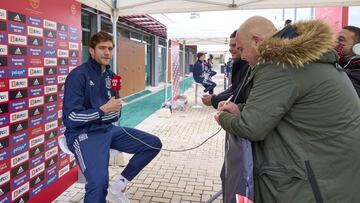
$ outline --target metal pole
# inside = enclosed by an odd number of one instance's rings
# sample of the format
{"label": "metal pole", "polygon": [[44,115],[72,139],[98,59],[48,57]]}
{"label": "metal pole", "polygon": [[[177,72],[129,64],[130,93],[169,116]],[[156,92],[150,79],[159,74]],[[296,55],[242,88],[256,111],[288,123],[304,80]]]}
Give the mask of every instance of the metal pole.
{"label": "metal pole", "polygon": [[296,22],[297,18],[297,8],[294,8],[294,22]]}
{"label": "metal pole", "polygon": [[311,15],[311,20],[314,19],[314,8],[311,8],[311,12],[310,17]]}
{"label": "metal pole", "polygon": [[[113,57],[112,61],[113,71],[116,75],[117,73],[117,48],[118,50],[117,44],[118,46],[117,39],[117,25],[118,15],[117,10],[118,9],[114,8],[112,10],[112,24],[113,30],[112,30],[114,45],[115,43],[115,48],[113,50]],[[116,0],[114,0],[114,5],[116,5]]]}
{"label": "metal pole", "polygon": [[166,39],[166,60],[165,75],[165,101],[164,101],[166,104],[168,97],[167,89],[168,83],[168,72],[169,56],[169,39]]}
{"label": "metal pole", "polygon": [[183,89],[182,87],[183,91],[183,95],[184,97],[185,89],[185,66],[186,68],[185,61],[185,55],[186,47],[185,49],[186,45],[186,41],[184,39],[183,44],[183,82],[182,80],[183,84]]}

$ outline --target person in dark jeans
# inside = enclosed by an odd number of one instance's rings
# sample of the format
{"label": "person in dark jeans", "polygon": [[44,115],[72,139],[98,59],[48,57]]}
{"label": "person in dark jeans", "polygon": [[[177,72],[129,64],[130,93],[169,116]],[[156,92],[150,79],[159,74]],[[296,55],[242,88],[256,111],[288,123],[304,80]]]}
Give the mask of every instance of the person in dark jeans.
{"label": "person in dark jeans", "polygon": [[203,90],[204,93],[209,92],[209,94],[213,94],[214,88],[216,87],[216,83],[206,78],[205,77],[204,70],[204,66],[203,62],[205,57],[205,54],[200,52],[197,55],[198,60],[195,62],[193,70],[193,77],[195,81],[195,82],[200,83],[205,87],[204,92]]}
{"label": "person in dark jeans", "polygon": [[[253,200],[253,162],[251,142],[246,139],[231,135],[230,133],[226,133],[225,140],[225,152],[224,163],[220,175],[222,182],[222,188],[223,200],[224,202],[233,203],[237,202],[236,197],[240,195],[252,200]],[[236,30],[230,35],[229,50],[232,56],[232,69],[231,86],[224,91],[217,95],[204,95],[202,102],[208,106],[212,106],[217,109],[219,102],[227,100],[231,95],[232,97],[231,101],[237,104],[244,103],[246,102],[246,98],[243,86],[250,72],[250,69],[247,61],[241,59],[241,52],[236,49]]]}

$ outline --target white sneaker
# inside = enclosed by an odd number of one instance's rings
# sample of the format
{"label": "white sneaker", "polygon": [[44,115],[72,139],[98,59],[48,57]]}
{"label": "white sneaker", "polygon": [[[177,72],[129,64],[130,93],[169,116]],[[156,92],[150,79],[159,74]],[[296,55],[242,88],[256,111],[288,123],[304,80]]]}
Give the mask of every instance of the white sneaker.
{"label": "white sneaker", "polygon": [[130,201],[127,197],[127,196],[124,189],[124,191],[121,191],[115,192],[113,191],[115,190],[110,187],[108,190],[108,194],[107,195],[106,200],[111,203],[130,203]]}

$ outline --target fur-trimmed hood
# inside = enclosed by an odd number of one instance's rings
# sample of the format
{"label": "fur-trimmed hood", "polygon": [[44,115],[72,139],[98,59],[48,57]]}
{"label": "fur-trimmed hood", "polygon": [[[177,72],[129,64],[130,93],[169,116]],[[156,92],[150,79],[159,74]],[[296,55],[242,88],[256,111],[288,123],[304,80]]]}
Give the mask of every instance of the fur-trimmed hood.
{"label": "fur-trimmed hood", "polygon": [[[287,38],[279,37],[280,31],[271,38],[263,42],[258,48],[260,55],[259,63],[263,63],[270,62],[299,68],[304,66],[305,64],[321,59],[325,55],[327,55],[325,61],[328,62],[337,60],[337,56],[334,51],[328,51],[333,48],[335,40],[335,36],[330,26],[319,20],[310,20],[312,21],[301,22],[291,25],[293,29],[298,36]],[[329,53],[331,59],[328,61],[329,57]]]}

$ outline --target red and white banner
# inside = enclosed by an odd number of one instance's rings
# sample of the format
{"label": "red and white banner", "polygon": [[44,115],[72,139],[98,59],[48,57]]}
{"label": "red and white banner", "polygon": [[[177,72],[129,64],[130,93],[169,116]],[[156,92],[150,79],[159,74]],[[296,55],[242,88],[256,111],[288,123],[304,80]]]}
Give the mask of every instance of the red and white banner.
{"label": "red and white banner", "polygon": [[180,61],[180,56],[179,58],[180,50],[180,45],[179,43],[175,41],[171,41],[171,49],[172,75],[172,98],[173,100],[177,100],[180,94],[180,78],[181,74]]}
{"label": "red and white banner", "polygon": [[9,1],[1,0],[0,5],[0,202],[49,202],[64,191],[68,186],[76,180],[76,170],[74,160],[70,161],[70,157],[59,150],[57,140],[58,136],[63,134],[65,129],[61,117],[62,101],[64,93],[63,84],[70,68],[80,64],[81,48],[81,5],[74,0],[25,0]]}

